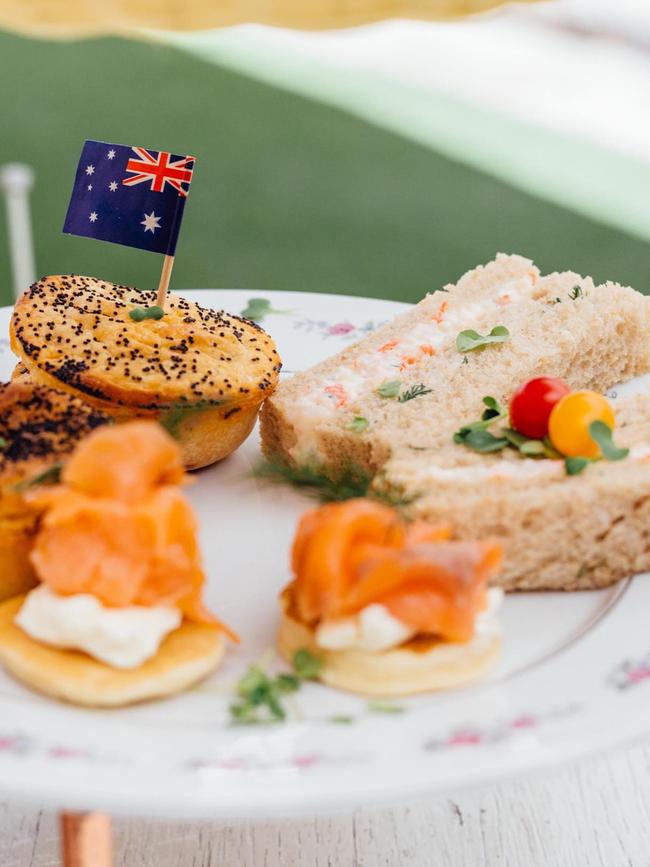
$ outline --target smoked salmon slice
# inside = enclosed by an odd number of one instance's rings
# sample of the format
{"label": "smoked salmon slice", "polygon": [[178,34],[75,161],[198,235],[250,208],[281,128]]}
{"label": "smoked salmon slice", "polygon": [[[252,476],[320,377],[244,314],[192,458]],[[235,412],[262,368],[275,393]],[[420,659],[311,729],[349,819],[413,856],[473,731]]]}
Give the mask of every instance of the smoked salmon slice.
{"label": "smoked salmon slice", "polygon": [[60,595],[92,594],[108,607],[169,605],[178,607],[188,619],[218,625],[232,638],[237,638],[207,611],[202,602],[202,591],[205,581],[197,538],[198,529],[193,511],[177,485],[185,478],[178,446],[155,422],[137,421],[99,429],[79,444],[62,475],[62,484],[35,494],[35,501],[46,510],[30,557],[40,580]]}
{"label": "smoked salmon slice", "polygon": [[450,525],[433,526],[421,521],[408,525],[393,508],[369,500],[359,499],[325,506],[307,512],[299,524],[292,552],[293,581],[292,596],[297,616],[310,626],[321,620],[349,616],[374,603],[382,604],[395,616],[421,633],[435,635],[447,641],[466,641],[472,638],[476,615],[485,607],[487,582],[501,567],[501,547],[492,541],[464,542],[450,541]]}

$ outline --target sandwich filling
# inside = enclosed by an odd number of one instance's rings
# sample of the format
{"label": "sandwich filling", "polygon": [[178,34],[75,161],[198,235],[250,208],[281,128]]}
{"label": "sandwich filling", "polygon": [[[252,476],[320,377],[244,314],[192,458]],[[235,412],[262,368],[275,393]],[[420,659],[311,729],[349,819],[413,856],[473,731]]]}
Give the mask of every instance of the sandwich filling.
{"label": "sandwich filling", "polygon": [[320,377],[292,408],[292,423],[297,433],[298,443],[289,451],[293,460],[305,460],[317,454],[318,450],[315,428],[334,411],[349,415],[365,399],[386,383],[408,378],[428,364],[432,358],[454,347],[459,332],[466,329],[487,330],[498,323],[505,307],[531,293],[537,279],[536,270],[503,284],[494,296],[459,306],[451,306],[444,293],[436,293],[425,301],[431,308],[428,316],[398,338],[386,341],[366,354],[356,355],[324,373]]}

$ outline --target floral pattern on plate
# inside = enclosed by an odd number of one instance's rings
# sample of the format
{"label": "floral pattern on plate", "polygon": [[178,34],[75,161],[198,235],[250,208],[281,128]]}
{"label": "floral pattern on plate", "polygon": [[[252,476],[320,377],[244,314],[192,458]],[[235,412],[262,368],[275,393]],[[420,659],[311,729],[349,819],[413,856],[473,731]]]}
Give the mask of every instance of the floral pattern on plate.
{"label": "floral pattern on plate", "polygon": [[650,682],[650,652],[643,657],[638,659],[628,659],[623,662],[614,670],[610,676],[609,681],[616,689],[624,691],[637,686]]}
{"label": "floral pattern on plate", "polygon": [[317,320],[309,318],[302,318],[294,321],[294,329],[308,333],[317,333],[324,339],[338,337],[350,340],[359,340],[381,327],[385,322],[369,320],[360,324],[355,324],[349,321],[332,322],[327,320]]}

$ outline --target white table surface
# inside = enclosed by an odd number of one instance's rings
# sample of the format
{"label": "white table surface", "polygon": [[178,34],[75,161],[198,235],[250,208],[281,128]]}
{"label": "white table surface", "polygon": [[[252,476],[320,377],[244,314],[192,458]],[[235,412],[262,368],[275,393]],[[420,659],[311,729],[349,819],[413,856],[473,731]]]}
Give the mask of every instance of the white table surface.
{"label": "white table surface", "polygon": [[[354,815],[231,825],[220,823],[168,823],[121,819],[115,821],[115,867],[335,867],[494,867],[642,867],[650,866],[650,741],[563,769],[478,790],[383,811],[359,811]],[[52,814],[0,803],[0,867],[54,867],[59,864],[56,816]]]}

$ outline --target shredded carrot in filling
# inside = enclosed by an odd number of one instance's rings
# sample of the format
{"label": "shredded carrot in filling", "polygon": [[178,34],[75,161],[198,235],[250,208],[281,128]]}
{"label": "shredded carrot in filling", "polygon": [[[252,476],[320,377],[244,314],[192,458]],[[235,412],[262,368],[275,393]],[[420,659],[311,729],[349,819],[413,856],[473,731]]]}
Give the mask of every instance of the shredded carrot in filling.
{"label": "shredded carrot in filling", "polygon": [[400,371],[403,371],[407,367],[415,363],[417,359],[413,356],[403,356],[400,365]]}
{"label": "shredded carrot in filling", "polygon": [[433,315],[432,319],[440,325],[444,319],[444,316],[448,307],[448,301],[443,301],[440,305],[437,312]]}
{"label": "shredded carrot in filling", "polygon": [[324,391],[336,399],[336,408],[339,408],[343,406],[347,403],[348,397],[347,393],[343,385],[339,384],[333,384],[335,385],[327,386]]}
{"label": "shredded carrot in filling", "polygon": [[193,511],[177,485],[185,478],[179,447],[156,422],[137,421],[98,429],[79,444],[63,471],[61,485],[40,491],[34,498],[45,514],[30,557],[40,580],[59,595],[92,594],[108,607],[175,605],[188,619],[218,625],[233,637],[202,604],[202,590],[205,580],[197,540],[197,526]]}
{"label": "shredded carrot in filling", "polygon": [[394,339],[394,340],[389,341],[381,346],[378,350],[380,352],[387,352],[392,350],[399,344],[398,340]]}
{"label": "shredded carrot in filling", "polygon": [[419,348],[425,355],[432,356],[436,354],[434,347],[430,344],[422,344]]}
{"label": "shredded carrot in filling", "polygon": [[487,582],[498,570],[501,562],[501,547],[493,542],[459,542],[450,540],[451,530],[448,525],[433,526],[423,522],[407,524],[393,508],[365,499],[356,499],[324,506],[307,512],[299,523],[292,551],[293,580],[291,587],[292,602],[298,617],[310,626],[322,620],[353,615],[374,602],[382,604],[397,618],[422,634],[433,635],[447,641],[468,641],[473,637],[476,616],[485,607]]}

